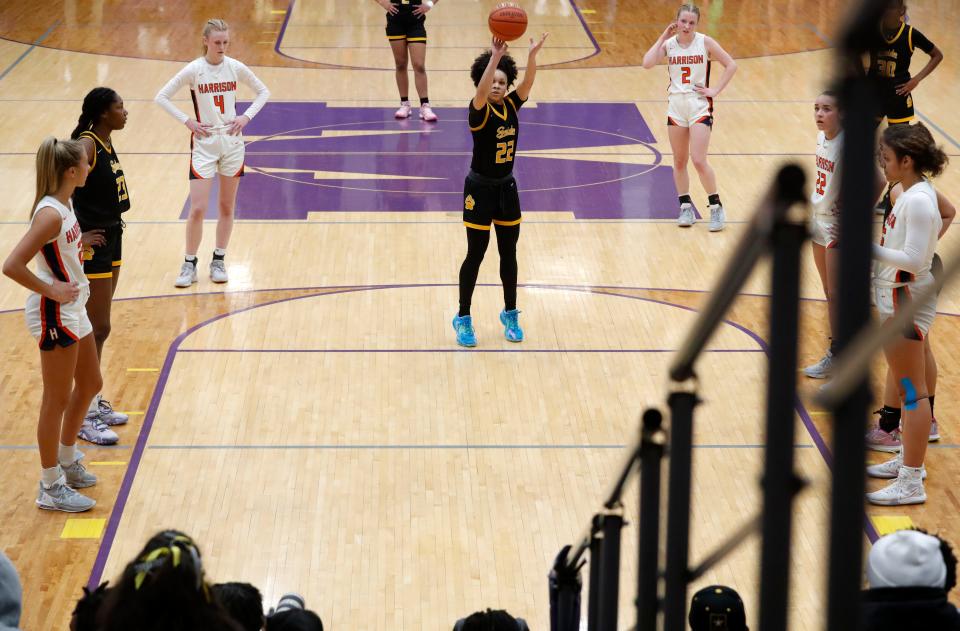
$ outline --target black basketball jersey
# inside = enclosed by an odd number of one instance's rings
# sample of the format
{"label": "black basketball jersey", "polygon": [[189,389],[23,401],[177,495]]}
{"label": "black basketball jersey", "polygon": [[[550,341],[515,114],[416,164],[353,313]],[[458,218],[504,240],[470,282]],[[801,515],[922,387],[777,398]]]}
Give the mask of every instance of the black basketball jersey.
{"label": "black basketball jersey", "polygon": [[885,36],[882,32],[878,33],[874,46],[870,49],[870,67],[868,71],[869,76],[882,78],[898,85],[904,83],[910,79],[910,63],[915,46],[930,55],[935,46],[921,33],[908,24],[902,23],[892,39]]}
{"label": "black basketball jersey", "polygon": [[83,131],[79,137],[88,137],[93,140],[95,148],[95,159],[84,186],[75,189],[73,196],[74,208],[79,221],[85,230],[91,227],[107,227],[115,225],[120,221],[122,213],[130,209],[130,202],[124,174],[117,155],[112,147],[108,148],[92,131]]}
{"label": "black basketball jersey", "polygon": [[475,109],[471,99],[468,119],[473,138],[473,155],[470,169],[480,175],[490,178],[503,178],[512,173],[519,132],[518,111],[524,102],[514,91],[506,95],[501,105],[494,105],[488,102],[481,109]]}

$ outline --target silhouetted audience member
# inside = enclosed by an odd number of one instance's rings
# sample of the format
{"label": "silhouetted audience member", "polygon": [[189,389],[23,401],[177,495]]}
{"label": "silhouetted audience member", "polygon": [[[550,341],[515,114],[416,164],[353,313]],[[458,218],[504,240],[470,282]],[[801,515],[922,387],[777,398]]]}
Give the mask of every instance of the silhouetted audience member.
{"label": "silhouetted audience member", "polygon": [[243,627],[244,631],[261,631],[265,622],[263,611],[262,595],[256,587],[248,583],[231,582],[212,585],[212,590],[215,598],[219,603],[230,615],[233,619]]}
{"label": "silhouetted audience member", "polygon": [[97,616],[98,631],[244,631],[215,600],[205,580],[201,554],[195,543],[184,533],[174,530],[165,530],[151,538],[136,559],[128,564],[116,585],[108,590]]}
{"label": "silhouetted audience member", "polygon": [[276,608],[272,609],[266,620],[265,631],[323,631],[322,621],[316,613],[305,608],[305,602],[302,596],[294,593],[289,593],[281,597]]}
{"label": "silhouetted audience member", "polygon": [[527,623],[521,618],[515,618],[505,611],[488,609],[483,612],[476,612],[466,618],[458,620],[454,627],[454,631],[530,631]]}
{"label": "silhouetted audience member", "polygon": [[942,539],[919,530],[901,530],[882,537],[874,545],[869,553],[866,572],[870,589],[863,592],[861,623],[862,631],[903,631],[907,629],[950,631],[960,631],[960,614],[947,598],[947,594],[956,584],[957,560],[950,545]]}
{"label": "silhouetted audience member", "polygon": [[72,613],[70,624],[70,631],[97,631],[97,616],[101,606],[105,599],[108,587],[108,582],[103,582],[95,590],[91,591],[87,587],[83,587],[83,596],[78,600]]}
{"label": "silhouetted audience member", "polygon": [[15,630],[19,628],[22,606],[22,590],[20,581],[16,570],[12,563],[2,551],[0,551],[0,631]]}
{"label": "silhouetted audience member", "polygon": [[735,590],[726,586],[713,585],[699,590],[692,598],[688,620],[692,631],[748,631],[743,601]]}

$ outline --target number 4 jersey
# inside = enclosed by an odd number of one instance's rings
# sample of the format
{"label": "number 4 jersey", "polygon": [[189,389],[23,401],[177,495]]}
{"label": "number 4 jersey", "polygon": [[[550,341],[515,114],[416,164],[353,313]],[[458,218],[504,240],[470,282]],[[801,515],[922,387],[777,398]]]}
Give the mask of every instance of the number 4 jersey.
{"label": "number 4 jersey", "polygon": [[202,57],[191,62],[169,81],[157,95],[156,100],[164,109],[183,124],[190,118],[177,108],[170,100],[182,86],[189,86],[191,93],[195,118],[201,123],[212,125],[212,131],[223,131],[237,117],[236,108],[237,83],[241,81],[257,93],[255,100],[243,114],[251,119],[259,112],[269,97],[269,91],[266,87],[245,64],[227,56],[222,63],[215,65],[209,63]]}

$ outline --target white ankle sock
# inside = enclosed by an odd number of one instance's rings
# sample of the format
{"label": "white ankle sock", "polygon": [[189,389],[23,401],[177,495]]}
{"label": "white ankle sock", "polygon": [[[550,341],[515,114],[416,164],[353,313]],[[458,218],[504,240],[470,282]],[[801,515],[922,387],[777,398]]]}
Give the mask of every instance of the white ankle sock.
{"label": "white ankle sock", "polygon": [[43,468],[42,471],[41,481],[45,488],[51,487],[60,477],[62,473],[59,465],[49,468]]}
{"label": "white ankle sock", "polygon": [[214,253],[215,255],[223,257],[226,255],[226,250],[221,248],[215,248]]}
{"label": "white ankle sock", "polygon": [[99,410],[99,403],[101,396],[100,394],[96,394],[91,401],[88,407],[88,414],[98,412]]}
{"label": "white ankle sock", "polygon": [[77,460],[76,448],[76,444],[67,446],[61,443],[59,446],[58,461],[61,465],[69,466]]}
{"label": "white ankle sock", "polygon": [[900,467],[900,475],[906,480],[921,483],[922,467],[911,467],[904,465]]}

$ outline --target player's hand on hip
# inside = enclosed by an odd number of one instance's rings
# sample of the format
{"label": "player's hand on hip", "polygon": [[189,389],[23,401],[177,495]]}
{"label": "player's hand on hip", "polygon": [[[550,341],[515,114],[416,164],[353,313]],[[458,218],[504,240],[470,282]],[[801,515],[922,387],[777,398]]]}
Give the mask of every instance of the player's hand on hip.
{"label": "player's hand on hip", "polygon": [[399,12],[399,7],[391,3],[390,0],[378,0],[379,4],[386,10],[388,14],[395,15]]}
{"label": "player's hand on hip", "polygon": [[199,122],[193,119],[189,119],[184,123],[194,134],[200,137],[207,137],[211,135],[210,131],[211,125]]}
{"label": "player's hand on hip", "polygon": [[229,131],[228,130],[229,135],[239,135],[243,129],[250,121],[249,117],[242,115],[234,119],[230,124]]}
{"label": "player's hand on hip", "polygon": [[433,2],[430,0],[424,0],[423,3],[415,7],[412,12],[414,15],[421,16],[425,14],[430,11],[433,7]]}
{"label": "player's hand on hip", "polygon": [[69,283],[61,282],[63,281],[54,280],[48,291],[48,297],[57,302],[63,304],[70,303],[76,300],[79,296],[80,290],[77,282],[73,281]]}
{"label": "player's hand on hip", "polygon": [[896,91],[897,95],[901,96],[905,96],[911,93],[917,86],[920,82],[915,78],[911,78],[909,81],[896,87]]}
{"label": "player's hand on hip", "polygon": [[704,97],[711,98],[715,97],[718,93],[718,90],[716,88],[712,88],[700,86],[695,86],[694,89],[697,93]]}
{"label": "player's hand on hip", "polygon": [[530,48],[529,55],[535,55],[542,47],[549,34],[545,32],[541,34],[540,40],[535,42],[534,38],[530,38]]}
{"label": "player's hand on hip", "polygon": [[81,247],[84,248],[99,246],[103,246],[106,242],[103,229],[94,229],[82,233],[81,238]]}

